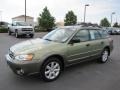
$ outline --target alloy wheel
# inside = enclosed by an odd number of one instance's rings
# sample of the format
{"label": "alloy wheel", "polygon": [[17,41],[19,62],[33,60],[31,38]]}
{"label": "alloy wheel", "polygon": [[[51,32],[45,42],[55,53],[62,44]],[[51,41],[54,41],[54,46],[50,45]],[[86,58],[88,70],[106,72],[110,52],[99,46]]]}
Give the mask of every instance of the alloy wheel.
{"label": "alloy wheel", "polygon": [[108,59],[109,54],[108,50],[104,50],[103,54],[102,55],[102,62],[106,62]]}
{"label": "alloy wheel", "polygon": [[48,79],[54,79],[59,75],[60,71],[60,66],[58,62],[52,61],[54,62],[51,62],[46,65],[45,72],[45,77]]}

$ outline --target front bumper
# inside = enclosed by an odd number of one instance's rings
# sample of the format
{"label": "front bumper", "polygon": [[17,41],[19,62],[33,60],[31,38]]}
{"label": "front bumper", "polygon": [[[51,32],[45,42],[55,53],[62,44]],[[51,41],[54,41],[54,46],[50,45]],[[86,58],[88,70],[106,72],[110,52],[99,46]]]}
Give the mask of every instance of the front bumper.
{"label": "front bumper", "polygon": [[19,31],[18,29],[18,34],[21,35],[25,35],[30,34],[28,35],[33,34],[34,34],[34,30],[32,31],[23,31],[20,29]]}
{"label": "front bumper", "polygon": [[28,75],[36,73],[39,73],[40,71],[40,65],[41,65],[37,60],[29,61],[22,61],[14,60],[8,55],[6,55],[6,60],[8,65],[12,70],[14,73],[21,75]]}
{"label": "front bumper", "polygon": [[18,32],[19,35],[30,35],[35,33],[33,32],[21,31],[23,32]]}

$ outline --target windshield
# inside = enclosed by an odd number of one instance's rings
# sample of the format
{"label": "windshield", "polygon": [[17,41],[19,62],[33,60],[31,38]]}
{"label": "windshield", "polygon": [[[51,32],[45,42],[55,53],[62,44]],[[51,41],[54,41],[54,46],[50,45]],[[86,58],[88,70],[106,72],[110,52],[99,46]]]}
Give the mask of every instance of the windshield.
{"label": "windshield", "polygon": [[69,39],[70,36],[74,33],[74,29],[69,29],[64,28],[60,29],[56,29],[44,36],[43,39],[45,40],[59,42],[64,42]]}
{"label": "windshield", "polygon": [[25,22],[16,22],[16,25],[19,26],[30,26]]}

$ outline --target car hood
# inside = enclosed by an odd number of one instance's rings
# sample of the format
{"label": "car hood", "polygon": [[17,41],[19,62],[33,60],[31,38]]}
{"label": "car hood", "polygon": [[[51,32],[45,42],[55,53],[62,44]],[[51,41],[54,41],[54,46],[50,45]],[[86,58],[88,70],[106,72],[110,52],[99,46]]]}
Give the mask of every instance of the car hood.
{"label": "car hood", "polygon": [[17,55],[17,54],[21,54],[27,52],[35,51],[36,50],[45,48],[50,46],[53,45],[58,44],[55,42],[49,41],[38,38],[34,39],[33,39],[21,42],[21,43],[16,44],[9,49],[13,52],[13,53]]}

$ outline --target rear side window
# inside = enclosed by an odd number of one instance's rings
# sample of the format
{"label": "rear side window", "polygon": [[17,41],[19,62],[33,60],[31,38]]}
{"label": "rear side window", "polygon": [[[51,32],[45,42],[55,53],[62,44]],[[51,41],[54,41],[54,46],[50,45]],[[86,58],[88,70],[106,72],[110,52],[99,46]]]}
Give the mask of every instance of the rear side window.
{"label": "rear side window", "polygon": [[90,33],[91,40],[96,40],[101,38],[100,33],[99,34],[98,30],[90,30],[89,29]]}
{"label": "rear side window", "polygon": [[106,30],[99,30],[99,34],[100,33],[102,38],[108,38],[109,36]]}

